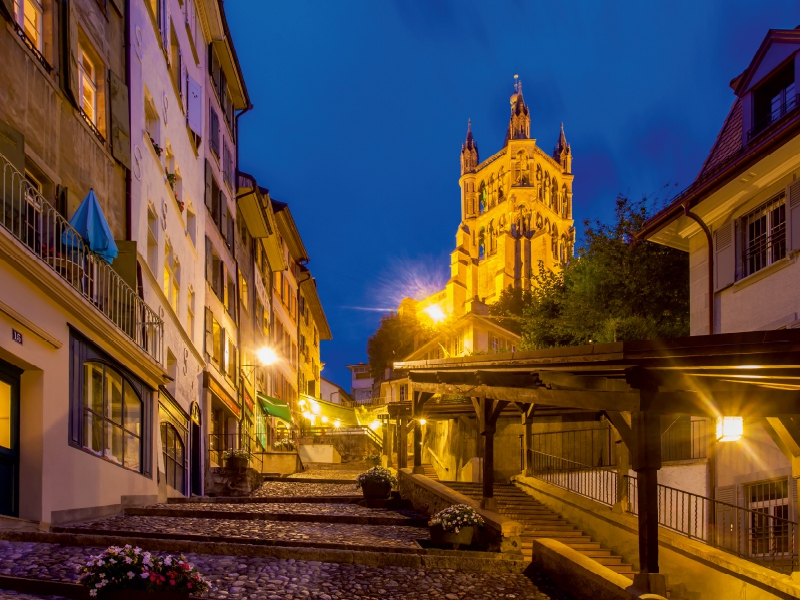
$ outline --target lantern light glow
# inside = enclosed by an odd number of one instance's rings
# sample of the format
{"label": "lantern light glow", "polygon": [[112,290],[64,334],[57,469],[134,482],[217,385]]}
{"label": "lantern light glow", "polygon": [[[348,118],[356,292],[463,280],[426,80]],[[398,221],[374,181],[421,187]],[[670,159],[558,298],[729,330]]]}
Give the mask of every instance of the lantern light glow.
{"label": "lantern light glow", "polygon": [[433,304],[421,310],[435,323],[445,320],[446,315],[442,308],[437,304]]}
{"label": "lantern light glow", "polygon": [[739,441],[742,437],[744,433],[743,417],[729,416],[717,417],[716,428],[716,439],[720,442],[732,442]]}

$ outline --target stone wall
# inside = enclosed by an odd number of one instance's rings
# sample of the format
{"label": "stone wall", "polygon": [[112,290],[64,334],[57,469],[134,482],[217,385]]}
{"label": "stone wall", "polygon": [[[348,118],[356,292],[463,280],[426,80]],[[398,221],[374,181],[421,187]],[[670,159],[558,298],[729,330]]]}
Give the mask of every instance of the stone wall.
{"label": "stone wall", "polygon": [[308,436],[300,438],[299,443],[304,446],[321,445],[331,444],[339,454],[342,462],[349,462],[361,460],[368,455],[380,453],[380,448],[370,438],[365,435],[328,435],[324,436]]}
{"label": "stone wall", "polygon": [[205,496],[226,496],[237,497],[248,496],[260,486],[262,482],[262,477],[260,473],[254,469],[250,468],[236,469],[238,468],[217,467],[213,467],[208,470],[205,480]]}

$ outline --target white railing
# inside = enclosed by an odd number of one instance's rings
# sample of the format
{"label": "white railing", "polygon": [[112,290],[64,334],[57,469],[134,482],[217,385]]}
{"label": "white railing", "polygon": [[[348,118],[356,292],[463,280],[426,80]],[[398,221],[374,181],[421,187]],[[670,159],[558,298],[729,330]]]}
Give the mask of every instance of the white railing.
{"label": "white railing", "polygon": [[0,193],[0,225],[18,240],[111,321],[119,329],[137,345],[160,364],[162,360],[163,322],[158,316],[114,270],[106,261],[89,249],[81,236],[69,223],[25,178],[1,153],[2,175]]}

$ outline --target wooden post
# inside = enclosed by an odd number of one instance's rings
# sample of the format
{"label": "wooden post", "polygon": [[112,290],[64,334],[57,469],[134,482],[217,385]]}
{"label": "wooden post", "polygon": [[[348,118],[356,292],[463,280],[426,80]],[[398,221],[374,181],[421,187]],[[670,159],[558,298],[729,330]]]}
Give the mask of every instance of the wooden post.
{"label": "wooden post", "polygon": [[398,469],[402,469],[407,467],[407,440],[405,420],[398,412],[397,425],[397,432],[398,442],[397,446],[398,462]]}
{"label": "wooden post", "polygon": [[415,418],[413,424],[413,449],[414,453],[413,458],[413,472],[416,474],[424,474],[424,469],[422,466],[422,432],[419,418]]}
{"label": "wooden post", "polygon": [[484,451],[482,493],[481,507],[487,509],[496,510],[496,501],[493,494],[494,478],[493,468],[494,460],[494,431],[486,431],[484,442],[485,446]]}
{"label": "wooden post", "polygon": [[501,412],[510,403],[506,401],[500,401],[483,397],[479,398],[471,398],[476,412],[478,431],[483,437],[484,449],[484,456],[482,474],[482,493],[481,508],[496,510],[496,502],[493,495],[494,475],[493,471],[494,461],[494,436],[497,420]]}
{"label": "wooden post", "polygon": [[632,465],[638,476],[638,504],[640,572],[634,576],[634,586],[642,592],[666,595],[665,577],[659,573],[658,544],[658,502],[657,477],[661,464],[661,422],[660,415],[639,411],[632,414]]}

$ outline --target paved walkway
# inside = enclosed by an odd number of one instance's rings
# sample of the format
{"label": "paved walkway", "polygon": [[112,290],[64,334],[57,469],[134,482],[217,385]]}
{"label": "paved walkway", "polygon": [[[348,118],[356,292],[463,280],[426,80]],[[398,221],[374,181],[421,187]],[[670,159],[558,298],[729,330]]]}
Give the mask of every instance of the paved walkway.
{"label": "paved walkway", "polygon": [[[502,598],[545,600],[550,597],[538,591],[531,581],[523,575],[506,575],[463,573],[440,569],[427,570],[397,567],[383,567],[250,557],[216,556],[187,553],[186,557],[211,583],[210,598],[282,600],[316,598],[323,600],[352,598],[375,599],[448,599],[492,600]],[[69,547],[47,544],[0,541],[0,574],[75,582],[78,576],[76,567],[103,548]],[[15,595],[16,600],[27,600],[34,597]]]}
{"label": "paved walkway", "polygon": [[[265,483],[253,496],[287,498],[287,502],[203,503],[166,504],[149,507],[159,513],[128,514],[73,525],[68,530],[80,532],[121,532],[126,535],[155,534],[184,538],[198,535],[210,541],[218,541],[223,537],[244,543],[282,545],[289,551],[276,558],[264,555],[250,557],[186,553],[186,557],[211,583],[209,598],[235,600],[356,599],[385,600],[497,600],[505,598],[540,600],[571,600],[543,579],[534,581],[521,574],[458,572],[449,569],[385,566],[346,563],[322,562],[285,558],[308,548],[333,547],[358,550],[368,548],[382,556],[422,552],[417,540],[428,539],[428,528],[419,526],[420,515],[413,512],[366,508],[352,503],[297,501],[303,498],[355,496],[360,495],[353,482],[326,484],[281,481]],[[32,541],[14,542],[0,540],[0,575],[75,582],[81,565],[105,548],[62,545]],[[41,597],[0,591],[0,598],[35,600]],[[334,471],[318,471],[319,478],[328,479]],[[202,552],[208,548],[194,545],[193,549]],[[349,522],[334,524],[333,517]],[[389,564],[404,564],[391,559]],[[168,511],[181,511],[171,516]]]}

